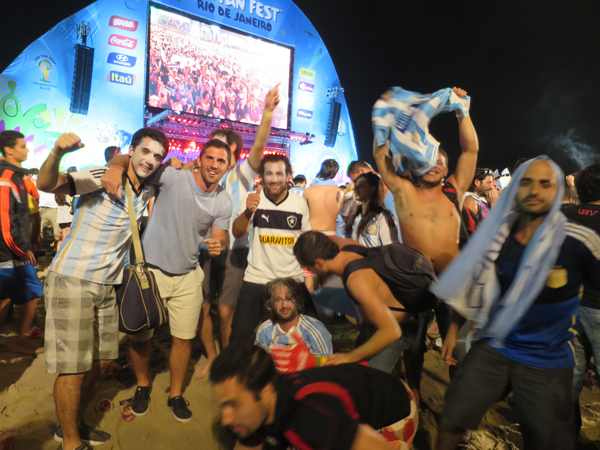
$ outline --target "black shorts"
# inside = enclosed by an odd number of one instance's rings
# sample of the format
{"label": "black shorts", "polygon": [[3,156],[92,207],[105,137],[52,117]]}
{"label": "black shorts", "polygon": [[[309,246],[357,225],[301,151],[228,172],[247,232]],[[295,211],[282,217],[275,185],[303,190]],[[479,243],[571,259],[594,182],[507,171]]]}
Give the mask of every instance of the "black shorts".
{"label": "black shorts", "polygon": [[60,229],[63,229],[71,227],[72,223],[73,222],[70,222],[66,223],[60,223],[59,225]]}
{"label": "black shorts", "polygon": [[446,392],[443,417],[456,426],[467,430],[477,430],[481,420],[492,404],[502,399],[509,386],[514,394],[514,412],[522,433],[525,449],[554,450],[569,450],[574,447],[575,439],[572,396],[573,369],[550,369],[531,366],[511,360],[500,353],[482,339],[473,344],[464,361],[458,368]]}

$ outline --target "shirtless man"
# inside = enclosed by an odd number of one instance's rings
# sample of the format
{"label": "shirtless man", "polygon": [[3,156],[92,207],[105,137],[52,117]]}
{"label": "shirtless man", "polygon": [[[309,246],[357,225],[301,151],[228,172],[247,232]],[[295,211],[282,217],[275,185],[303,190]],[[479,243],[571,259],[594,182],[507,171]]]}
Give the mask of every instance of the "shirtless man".
{"label": "shirtless man", "polygon": [[[404,243],[424,254],[431,262],[437,275],[441,272],[459,252],[459,236],[461,216],[456,207],[442,190],[443,185],[453,185],[461,208],[463,196],[472,182],[476,166],[479,147],[477,136],[469,115],[458,118],[462,153],[458,160],[455,173],[447,178],[448,168],[447,155],[441,150],[438,156],[437,165],[429,172],[419,178],[416,186],[409,181],[396,175],[392,161],[389,157],[389,141],[381,146],[374,145],[374,156],[380,173],[384,182],[393,195]],[[467,94],[464,90],[454,88],[455,93],[462,98]]]}
{"label": "shirtless man", "polygon": [[342,204],[344,193],[333,180],[339,169],[339,165],[334,159],[328,159],[323,162],[317,177],[309,188],[305,189],[303,196],[308,203],[310,214],[310,223],[313,230],[320,231],[329,236],[335,236],[336,232],[336,218]]}
{"label": "shirtless man", "polygon": [[[465,117],[458,117],[460,140],[462,153],[457,162],[456,172],[447,178],[448,162],[446,152],[440,149],[437,164],[432,170],[419,178],[417,185],[397,175],[389,155],[389,141],[381,146],[374,145],[374,156],[380,174],[385,184],[393,195],[400,226],[403,243],[419,251],[431,262],[436,274],[440,274],[459,252],[459,243],[461,223],[461,215],[453,203],[442,190],[443,185],[447,190],[453,187],[460,209],[462,209],[462,200],[472,181],[476,167],[479,147],[477,136],[469,114]],[[428,315],[424,314],[419,316],[420,323],[420,339],[404,356],[408,385],[414,389],[419,389],[421,371],[426,349],[424,345],[425,331]],[[443,338],[445,338],[451,316],[449,306],[441,303],[437,313],[438,325]],[[466,95],[465,90],[454,88],[454,92],[461,98]]]}

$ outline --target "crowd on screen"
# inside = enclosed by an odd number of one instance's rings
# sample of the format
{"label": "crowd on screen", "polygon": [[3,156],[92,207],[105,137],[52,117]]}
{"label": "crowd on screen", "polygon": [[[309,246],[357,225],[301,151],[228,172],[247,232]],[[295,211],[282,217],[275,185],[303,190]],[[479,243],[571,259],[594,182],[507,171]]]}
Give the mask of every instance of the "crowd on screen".
{"label": "crowd on screen", "polygon": [[[289,77],[289,67],[274,58],[266,58],[250,50],[243,50],[238,47],[228,45],[223,38],[212,40],[208,38],[200,38],[188,35],[189,27],[175,26],[176,22],[169,22],[163,24],[151,23],[149,64],[150,70],[149,95],[150,106],[241,122],[258,124],[260,122],[264,96],[273,85],[280,83],[287,85]],[[287,108],[283,107],[274,112],[273,126],[280,128],[287,128]],[[240,35],[239,39],[248,39]],[[222,32],[221,36],[230,32]]]}

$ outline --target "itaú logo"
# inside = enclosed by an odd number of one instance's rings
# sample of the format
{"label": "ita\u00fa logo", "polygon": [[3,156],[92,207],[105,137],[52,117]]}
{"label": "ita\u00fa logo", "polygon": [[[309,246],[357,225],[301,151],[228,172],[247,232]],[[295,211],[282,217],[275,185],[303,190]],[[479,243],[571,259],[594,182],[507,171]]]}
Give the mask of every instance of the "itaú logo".
{"label": "ita\u00fa logo", "polygon": [[107,78],[107,81],[118,84],[133,85],[135,82],[135,75],[120,72],[116,71],[110,71]]}
{"label": "ita\u00fa logo", "polygon": [[109,44],[120,47],[130,49],[130,50],[135,49],[137,44],[137,40],[135,39],[125,37],[118,35],[114,34],[109,37]]}

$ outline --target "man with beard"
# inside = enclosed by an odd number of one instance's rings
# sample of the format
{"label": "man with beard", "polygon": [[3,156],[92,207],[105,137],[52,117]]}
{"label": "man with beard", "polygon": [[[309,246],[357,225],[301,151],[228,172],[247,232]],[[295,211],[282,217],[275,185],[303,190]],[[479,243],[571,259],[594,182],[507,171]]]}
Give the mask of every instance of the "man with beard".
{"label": "man with beard", "polygon": [[464,206],[470,209],[480,223],[489,213],[489,208],[493,207],[498,197],[498,192],[494,185],[494,175],[492,171],[488,169],[477,168],[472,182],[468,190],[464,195]]}
{"label": "man with beard", "polygon": [[291,278],[277,278],[267,284],[265,288],[268,297],[265,303],[265,309],[271,314],[271,318],[260,325],[257,331],[255,343],[268,351],[274,340],[280,345],[285,345],[289,343],[287,336],[279,336],[289,332],[292,328],[296,327],[310,351],[314,354],[320,356],[332,356],[332,345],[331,336],[324,325],[316,319],[302,314],[304,307],[304,297],[298,288],[298,284]]}
{"label": "man with beard", "polygon": [[502,399],[508,388],[514,393],[513,411],[523,436],[524,450],[570,450],[575,444],[572,398],[573,369],[575,362],[573,343],[576,333],[574,329],[582,284],[586,283],[597,292],[600,288],[600,237],[593,231],[577,223],[569,222],[560,210],[562,200],[563,174],[559,167],[547,157],[543,156],[522,164],[487,220],[483,222],[461,254],[445,271],[432,291],[446,300],[455,310],[441,353],[447,364],[457,364],[451,352],[456,344],[458,331],[467,318],[476,321],[478,339],[459,366],[447,390],[437,449],[450,450],[455,448],[465,429],[475,430],[491,404]]}
{"label": "man with beard", "polygon": [[386,373],[357,364],[346,364],[339,366],[313,368],[290,374],[278,374],[270,357],[264,350],[248,343],[236,343],[223,350],[211,367],[210,378],[215,396],[222,409],[222,425],[228,427],[238,438],[235,450],[258,450],[264,448],[278,449],[295,448],[306,450],[316,449],[363,450],[411,449],[418,422],[418,409],[415,401],[404,382]]}
{"label": "man with beard", "polygon": [[[210,255],[214,257],[226,249],[228,231],[232,205],[230,196],[219,184],[231,160],[231,150],[227,144],[217,139],[211,139],[204,144],[197,164],[200,169],[196,172],[185,170],[179,171],[171,167],[162,168],[152,179],[151,184],[159,188],[150,221],[142,238],[142,245],[149,270],[154,273],[159,291],[168,308],[169,322],[173,342],[169,359],[171,378],[169,397],[167,404],[173,412],[175,420],[182,422],[190,421],[192,415],[183,396],[183,383],[187,372],[191,351],[191,341],[195,336],[202,303],[202,285],[204,274],[198,260],[202,243],[206,243]],[[150,405],[150,385],[148,370],[151,353],[151,339],[154,329],[129,336],[130,353],[138,384],[131,406],[135,416],[146,415]],[[114,158],[109,164],[110,170],[103,178],[108,194],[116,192],[110,187],[118,184],[122,167],[128,156]],[[210,239],[204,239],[210,230]]]}
{"label": "man with beard", "polygon": [[[233,225],[233,235],[237,239],[249,232],[250,250],[248,256],[248,263],[232,323],[231,342],[248,338],[253,335],[254,329],[259,322],[264,299],[264,285],[275,278],[290,277],[302,284],[305,275],[293,253],[293,247],[300,233],[311,230],[308,206],[304,199],[288,192],[286,182],[292,171],[288,158],[281,155],[266,155],[258,166],[264,187],[260,184],[255,192],[249,192],[241,202],[238,216]],[[304,292],[306,309],[314,314],[315,308],[307,288],[304,284],[299,287]]]}
{"label": "man with beard", "polygon": [[[44,284],[46,307],[45,349],[47,372],[59,373],[54,388],[54,398],[60,427],[56,430],[55,439],[63,442],[59,450],[86,450],[83,439],[97,445],[110,439],[109,434],[91,428],[82,421],[85,410],[96,389],[101,374],[118,355],[118,316],[116,300],[116,286],[121,284],[125,258],[131,243],[131,228],[124,190],[119,192],[121,199],[114,200],[102,188],[100,180],[107,167],[95,167],[69,174],[59,173],[60,162],[63,156],[84,146],[79,137],[70,132],[60,136],[41,169],[37,181],[37,187],[47,192],[82,197],[77,203],[72,227],[51,266]],[[161,131],[151,128],[143,128],[134,134],[127,158],[126,176],[134,191],[133,200],[137,221],[141,218],[155,190],[144,181],[157,170],[168,151],[168,139]]]}

